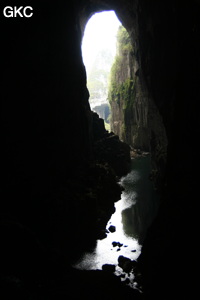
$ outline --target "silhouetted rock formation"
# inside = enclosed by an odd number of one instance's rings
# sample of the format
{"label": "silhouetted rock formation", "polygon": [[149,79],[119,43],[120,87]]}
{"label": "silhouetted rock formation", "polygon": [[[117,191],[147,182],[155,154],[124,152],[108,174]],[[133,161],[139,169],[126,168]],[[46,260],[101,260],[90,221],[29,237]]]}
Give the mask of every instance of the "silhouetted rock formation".
{"label": "silhouetted rock formation", "polygon": [[109,133],[105,130],[104,123],[103,119],[100,119],[96,113],[93,113],[93,121],[94,143],[94,155],[95,159],[101,163],[108,163],[113,169],[118,176],[122,176],[128,173],[130,169],[130,164],[131,160],[130,153],[130,149],[129,145],[119,140],[119,137],[113,133],[114,132]]}

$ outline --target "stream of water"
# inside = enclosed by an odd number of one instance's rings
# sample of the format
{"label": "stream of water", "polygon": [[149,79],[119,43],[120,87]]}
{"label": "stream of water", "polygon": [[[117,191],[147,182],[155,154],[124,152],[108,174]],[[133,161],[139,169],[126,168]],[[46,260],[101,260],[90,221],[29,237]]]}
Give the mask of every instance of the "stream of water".
{"label": "stream of water", "polygon": [[[121,199],[115,205],[116,210],[107,224],[108,233],[106,238],[102,240],[97,240],[96,246],[92,252],[84,253],[80,260],[75,264],[75,268],[87,270],[98,269],[102,269],[102,265],[107,264],[111,264],[116,266],[116,275],[123,274],[122,270],[118,265],[118,257],[122,255],[132,260],[137,260],[138,256],[140,255],[142,246],[139,241],[142,241],[148,228],[156,214],[158,206],[158,196],[157,196],[152,183],[149,179],[149,175],[151,170],[150,155],[142,156],[132,159],[132,171],[125,176],[121,178],[119,183],[124,187],[124,191],[122,192]],[[109,232],[110,225],[114,226],[115,232]]]}

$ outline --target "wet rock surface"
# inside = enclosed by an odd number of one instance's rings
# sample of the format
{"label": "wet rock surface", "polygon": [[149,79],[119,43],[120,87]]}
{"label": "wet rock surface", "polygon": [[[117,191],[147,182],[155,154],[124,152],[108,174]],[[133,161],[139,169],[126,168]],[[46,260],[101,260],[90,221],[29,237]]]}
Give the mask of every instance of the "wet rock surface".
{"label": "wet rock surface", "polygon": [[118,262],[119,266],[122,268],[125,273],[130,273],[133,269],[136,264],[136,262],[128,258],[121,255],[120,257],[119,255]]}
{"label": "wet rock surface", "polygon": [[105,271],[113,273],[115,272],[115,265],[108,264],[104,264],[102,267],[102,270]]}
{"label": "wet rock surface", "polygon": [[118,247],[116,246],[121,247],[123,246],[123,244],[119,242],[113,241],[112,243],[113,247]]}
{"label": "wet rock surface", "polygon": [[116,231],[116,227],[114,225],[110,225],[112,226],[109,226],[108,230],[112,233]]}

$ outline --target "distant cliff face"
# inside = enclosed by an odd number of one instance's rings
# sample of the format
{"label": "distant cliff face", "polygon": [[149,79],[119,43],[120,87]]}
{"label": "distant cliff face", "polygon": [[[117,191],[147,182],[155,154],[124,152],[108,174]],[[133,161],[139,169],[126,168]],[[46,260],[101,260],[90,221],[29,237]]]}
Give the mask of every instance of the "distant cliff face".
{"label": "distant cliff face", "polygon": [[166,159],[166,154],[167,140],[162,119],[157,109],[147,91],[147,89],[143,79],[141,67],[138,55],[137,54],[137,45],[131,41],[129,34],[122,25],[119,29],[117,39],[117,52],[114,63],[111,70],[109,92],[109,98],[111,109],[111,129],[115,134],[119,135],[120,139],[127,143],[134,148],[146,151],[151,151],[152,155],[153,169],[154,174],[157,178],[164,171],[160,169],[164,167]]}
{"label": "distant cliff face", "polygon": [[128,33],[125,28],[121,26],[119,29],[117,39],[117,54],[111,71],[110,82],[109,99],[111,107],[111,129],[123,140],[135,148],[140,148],[144,150],[149,150],[150,147],[149,142],[149,131],[147,127],[148,121],[148,104],[147,100],[143,95],[140,82],[139,73],[139,66],[136,57],[135,49],[133,47]]}

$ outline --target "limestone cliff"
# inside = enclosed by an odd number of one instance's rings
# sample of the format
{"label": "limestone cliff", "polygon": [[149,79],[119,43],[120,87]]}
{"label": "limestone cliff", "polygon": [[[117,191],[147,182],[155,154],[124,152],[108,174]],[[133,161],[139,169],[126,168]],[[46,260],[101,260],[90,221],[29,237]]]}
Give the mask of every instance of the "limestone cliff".
{"label": "limestone cliff", "polygon": [[135,49],[133,48],[129,34],[123,26],[121,26],[118,31],[117,40],[117,54],[111,70],[110,80],[109,97],[111,108],[111,129],[114,133],[118,134],[120,138],[135,148],[140,148],[144,150],[149,150],[149,131],[147,127],[148,104],[146,99],[143,97],[140,82],[138,64],[136,57]]}
{"label": "limestone cliff", "polygon": [[140,64],[137,53],[137,48],[131,40],[131,38],[129,34],[123,26],[121,26],[118,31],[117,40],[117,52],[114,63],[111,70],[109,92],[109,98],[111,109],[111,129],[115,134],[119,135],[120,139],[127,143],[134,148],[146,151],[151,151],[152,155],[153,173],[153,177],[158,181],[163,176],[164,166],[166,162],[166,154],[167,140],[162,119],[151,98],[147,91],[143,78]]}

